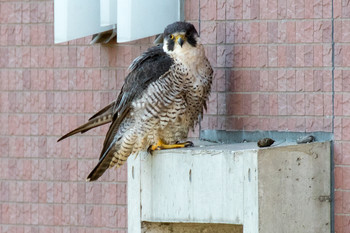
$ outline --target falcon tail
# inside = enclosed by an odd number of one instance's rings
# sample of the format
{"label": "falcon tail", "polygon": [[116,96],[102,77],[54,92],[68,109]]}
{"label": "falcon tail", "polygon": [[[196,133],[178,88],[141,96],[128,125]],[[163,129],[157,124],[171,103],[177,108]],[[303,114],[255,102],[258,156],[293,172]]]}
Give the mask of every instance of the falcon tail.
{"label": "falcon tail", "polygon": [[103,148],[100,155],[99,162],[87,177],[87,181],[94,181],[98,179],[107,169],[116,165],[119,167],[126,162],[128,156],[132,153],[133,147],[135,140],[135,134],[133,137],[124,134],[117,137],[116,136],[119,129],[120,125],[129,113],[130,109],[123,112],[115,119],[113,121],[106,135]]}
{"label": "falcon tail", "polygon": [[60,138],[59,138],[57,142],[58,142],[66,138],[78,133],[84,133],[91,129],[108,123],[112,121],[113,115],[113,110],[114,102],[113,102],[102,109],[90,118],[88,122],[71,131]]}
{"label": "falcon tail", "polygon": [[91,182],[89,181],[94,181],[96,180],[103,175],[103,174],[110,166],[115,153],[117,153],[120,148],[120,143],[114,144],[116,143],[112,143],[110,147],[107,150],[101,157],[98,163],[95,167],[90,173],[87,178],[86,181]]}

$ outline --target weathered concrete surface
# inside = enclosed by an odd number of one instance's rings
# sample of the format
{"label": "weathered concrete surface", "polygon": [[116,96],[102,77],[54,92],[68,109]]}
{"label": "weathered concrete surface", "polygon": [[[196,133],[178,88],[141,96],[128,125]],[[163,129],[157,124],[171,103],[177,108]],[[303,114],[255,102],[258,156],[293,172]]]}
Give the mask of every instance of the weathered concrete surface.
{"label": "weathered concrete surface", "polygon": [[233,151],[232,149],[221,149],[216,146],[211,146],[207,147],[180,150],[174,150],[170,153],[165,151],[146,157],[141,157],[141,203],[142,207],[141,218],[144,221],[157,222],[188,222],[221,223],[240,224],[251,223],[245,227],[251,232],[258,227],[258,191],[256,161],[257,154],[256,150]]}
{"label": "weathered concrete surface", "polygon": [[199,147],[156,152],[153,156],[141,154],[135,159],[128,159],[128,207],[129,233],[141,233],[141,222],[152,222],[157,229],[163,229],[166,233],[166,225],[159,223],[219,223],[243,225],[243,233],[303,232],[330,232],[330,203],[326,200],[330,194],[330,142],[317,143],[298,145],[281,144],[276,147],[261,149],[257,147],[255,143],[247,143],[224,145],[218,144]]}
{"label": "weathered concrete surface", "polygon": [[297,145],[258,150],[259,204],[259,227],[261,233],[293,233],[297,232],[302,233],[330,233],[330,205],[329,201],[330,195],[330,144],[327,142],[323,143],[312,143],[301,146]]}
{"label": "weathered concrete surface", "polygon": [[142,233],[200,233],[243,233],[243,225],[221,224],[216,224],[194,223],[160,223],[146,222],[142,222]]}

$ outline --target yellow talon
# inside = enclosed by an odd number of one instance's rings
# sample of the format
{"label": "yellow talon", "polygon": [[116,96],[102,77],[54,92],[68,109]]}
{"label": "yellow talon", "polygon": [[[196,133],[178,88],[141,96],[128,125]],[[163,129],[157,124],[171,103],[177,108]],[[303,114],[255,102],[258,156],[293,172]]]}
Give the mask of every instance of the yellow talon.
{"label": "yellow talon", "polygon": [[191,147],[193,146],[193,143],[189,141],[182,143],[171,144],[169,145],[165,144],[162,140],[158,140],[157,144],[151,146],[150,150],[153,151],[155,150],[170,149],[178,148]]}

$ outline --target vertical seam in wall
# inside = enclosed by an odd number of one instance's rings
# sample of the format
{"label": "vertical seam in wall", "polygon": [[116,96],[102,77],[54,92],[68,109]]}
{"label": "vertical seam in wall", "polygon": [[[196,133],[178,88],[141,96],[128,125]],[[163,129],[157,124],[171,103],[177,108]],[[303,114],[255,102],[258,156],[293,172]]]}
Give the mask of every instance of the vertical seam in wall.
{"label": "vertical seam in wall", "polygon": [[199,0],[198,3],[198,33],[200,37],[201,27],[201,6],[200,2],[202,1]]}
{"label": "vertical seam in wall", "polygon": [[335,111],[334,107],[335,99],[335,95],[334,80],[335,62],[335,54],[334,31],[334,0],[332,0],[332,4],[331,11],[332,9],[331,16],[331,29],[332,27],[331,34],[332,32],[331,37],[332,55],[331,53],[332,59],[332,73],[331,71],[332,79],[332,132],[334,135],[334,125]]}
{"label": "vertical seam in wall", "polygon": [[334,31],[334,0],[332,0],[331,3],[332,4],[331,11],[331,29],[332,27],[331,34],[332,62],[332,73],[331,71],[332,79],[332,127],[333,141],[331,142],[330,161],[330,169],[331,173],[330,175],[331,179],[330,184],[330,196],[331,194],[330,200],[331,198],[330,207],[330,224],[331,232],[335,232],[335,222],[334,224],[335,216],[335,210],[334,205],[335,207],[334,199],[335,195],[334,190],[334,184],[335,180],[334,175],[334,133],[335,111],[335,86],[334,82],[335,60],[335,52]]}

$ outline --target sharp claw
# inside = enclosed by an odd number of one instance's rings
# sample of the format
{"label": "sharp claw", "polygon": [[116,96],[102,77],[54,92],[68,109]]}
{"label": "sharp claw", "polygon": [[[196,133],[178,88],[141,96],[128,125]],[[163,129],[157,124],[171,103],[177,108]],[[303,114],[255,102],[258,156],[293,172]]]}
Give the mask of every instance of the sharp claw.
{"label": "sharp claw", "polygon": [[153,155],[153,152],[151,148],[152,148],[152,145],[148,147],[147,152],[152,155]]}
{"label": "sharp claw", "polygon": [[188,141],[186,142],[185,143],[185,147],[194,147],[194,146],[193,142],[189,141]]}

